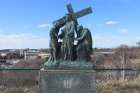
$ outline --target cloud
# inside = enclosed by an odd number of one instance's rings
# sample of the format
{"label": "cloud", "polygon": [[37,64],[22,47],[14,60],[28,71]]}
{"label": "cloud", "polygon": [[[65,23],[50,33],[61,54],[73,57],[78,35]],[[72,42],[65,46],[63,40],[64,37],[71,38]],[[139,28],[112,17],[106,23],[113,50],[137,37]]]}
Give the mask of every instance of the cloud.
{"label": "cloud", "polygon": [[[31,34],[32,33],[21,33],[17,34],[0,34],[0,49],[15,49],[32,48],[38,48],[36,49],[43,48],[48,48],[49,46],[49,36],[43,37]],[[102,48],[118,47],[119,45],[124,44],[128,45],[133,46],[137,43],[136,42],[140,40],[140,36],[132,36],[126,35],[125,37],[122,35],[113,35],[109,36],[111,35],[99,34],[94,34],[93,37],[93,47]]]}
{"label": "cloud", "polygon": [[24,48],[48,48],[49,44],[49,38],[45,37],[39,37],[39,36],[28,33],[21,33],[19,34],[8,34],[10,35],[2,34],[0,36],[0,45],[1,43],[0,49],[9,49]]}
{"label": "cloud", "polygon": [[117,21],[113,21],[111,20],[104,23],[107,25],[115,25],[119,23]]}
{"label": "cloud", "polygon": [[44,23],[46,24],[39,24],[38,27],[41,28],[50,28],[51,26],[51,24],[50,24]]}
{"label": "cloud", "polygon": [[113,35],[109,36],[111,35],[98,34],[94,34],[93,39],[93,47],[100,48],[113,48],[111,47],[115,48],[123,44],[131,46],[135,46],[137,41],[140,39],[140,37],[136,36],[132,36],[126,35],[125,37],[122,35]]}
{"label": "cloud", "polygon": [[120,33],[128,33],[128,29],[126,28],[124,28],[120,30]]}

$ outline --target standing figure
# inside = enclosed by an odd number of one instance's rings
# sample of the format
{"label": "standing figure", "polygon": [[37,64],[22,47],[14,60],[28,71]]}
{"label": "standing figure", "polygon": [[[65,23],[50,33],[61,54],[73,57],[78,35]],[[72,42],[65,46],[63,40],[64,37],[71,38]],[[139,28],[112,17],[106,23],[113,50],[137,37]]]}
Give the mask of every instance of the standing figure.
{"label": "standing figure", "polygon": [[77,39],[76,40],[78,41],[77,48],[77,60],[80,61],[89,61],[90,60],[90,56],[92,53],[92,37],[90,32],[89,29],[85,28],[82,27],[84,26],[78,26],[78,30]]}
{"label": "standing figure", "polygon": [[49,61],[53,61],[52,62],[57,60],[58,58],[59,42],[58,44],[58,33],[60,28],[58,24],[56,22],[50,31],[50,49],[51,55],[49,59]]}
{"label": "standing figure", "polygon": [[66,39],[67,41],[66,36],[66,32],[65,28],[61,30],[61,34],[59,34],[59,39],[63,40],[61,42],[60,50],[61,52],[61,60],[64,60],[64,57],[66,53],[67,48],[66,47],[66,41],[67,43]]}
{"label": "standing figure", "polygon": [[75,37],[74,39],[74,33],[76,32],[77,28],[77,26],[75,25],[77,25],[72,15],[73,14],[67,14],[66,17],[66,23],[64,28],[65,34],[64,38],[65,36],[65,40],[63,41],[64,45],[63,49],[64,48],[63,50],[64,52],[64,60],[72,61],[74,59],[73,55],[74,41]]}

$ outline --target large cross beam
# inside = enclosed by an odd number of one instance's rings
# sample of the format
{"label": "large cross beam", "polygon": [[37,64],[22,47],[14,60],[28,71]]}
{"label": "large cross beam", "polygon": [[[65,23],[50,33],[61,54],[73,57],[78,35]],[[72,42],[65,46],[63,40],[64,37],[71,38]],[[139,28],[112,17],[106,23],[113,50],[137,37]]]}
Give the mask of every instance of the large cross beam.
{"label": "large cross beam", "polygon": [[71,3],[69,3],[68,5],[67,3],[67,8],[68,12],[73,14],[74,12],[73,8],[72,7]]}
{"label": "large cross beam", "polygon": [[[75,13],[73,9],[71,4],[68,4],[67,7],[68,13],[70,13],[75,17],[73,18],[77,19],[81,17],[85,16],[91,13],[92,13],[92,8],[90,7],[83,9],[82,10]],[[66,16],[63,16],[63,17],[53,22],[53,24],[57,23],[61,26],[63,26],[64,25],[66,20],[65,21]]]}

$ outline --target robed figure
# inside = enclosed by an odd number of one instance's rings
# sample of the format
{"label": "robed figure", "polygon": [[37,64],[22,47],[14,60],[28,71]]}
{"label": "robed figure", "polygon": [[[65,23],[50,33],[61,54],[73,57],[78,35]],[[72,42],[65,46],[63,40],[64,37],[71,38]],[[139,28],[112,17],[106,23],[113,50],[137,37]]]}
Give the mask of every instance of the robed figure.
{"label": "robed figure", "polygon": [[62,38],[63,42],[62,41],[61,51],[63,58],[63,60],[68,61],[73,61],[74,57],[73,55],[74,49],[74,42],[75,36],[74,38],[75,35],[74,34],[76,31],[77,30],[76,25],[77,25],[76,22],[71,14],[67,14],[66,17],[66,23],[63,30],[62,29],[62,34],[59,36]]}

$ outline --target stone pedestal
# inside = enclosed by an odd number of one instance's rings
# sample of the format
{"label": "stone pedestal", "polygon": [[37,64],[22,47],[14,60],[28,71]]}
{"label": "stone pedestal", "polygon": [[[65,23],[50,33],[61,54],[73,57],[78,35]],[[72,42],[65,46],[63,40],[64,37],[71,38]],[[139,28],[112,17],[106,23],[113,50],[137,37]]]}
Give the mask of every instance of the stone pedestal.
{"label": "stone pedestal", "polygon": [[39,89],[39,93],[95,93],[96,89],[95,74],[96,73],[92,70],[41,70],[40,73]]}

